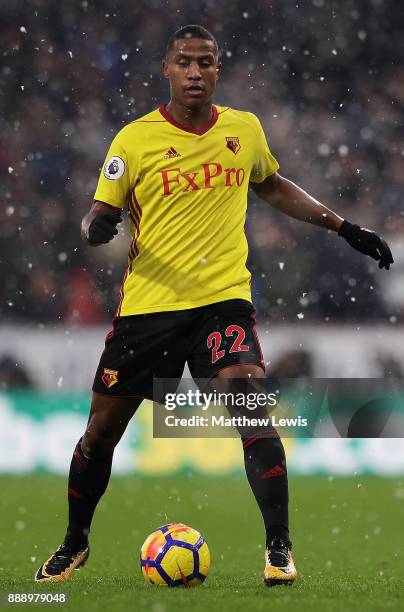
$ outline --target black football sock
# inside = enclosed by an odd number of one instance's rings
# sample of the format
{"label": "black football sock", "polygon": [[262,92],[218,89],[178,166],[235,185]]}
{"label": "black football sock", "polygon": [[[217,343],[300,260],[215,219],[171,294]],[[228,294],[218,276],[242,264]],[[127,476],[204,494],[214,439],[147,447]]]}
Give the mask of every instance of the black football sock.
{"label": "black football sock", "polygon": [[246,472],[248,480],[262,514],[266,531],[266,545],[275,537],[280,537],[291,545],[289,536],[288,521],[288,483],[285,452],[281,440],[277,437],[251,437],[243,439],[244,459]]}
{"label": "black football sock", "polygon": [[70,468],[68,483],[69,523],[65,539],[65,543],[76,550],[84,549],[88,543],[88,536],[94,512],[98,502],[106,490],[110,478],[113,453],[108,457],[100,459],[85,458],[81,448],[81,440],[79,440],[72,457]]}

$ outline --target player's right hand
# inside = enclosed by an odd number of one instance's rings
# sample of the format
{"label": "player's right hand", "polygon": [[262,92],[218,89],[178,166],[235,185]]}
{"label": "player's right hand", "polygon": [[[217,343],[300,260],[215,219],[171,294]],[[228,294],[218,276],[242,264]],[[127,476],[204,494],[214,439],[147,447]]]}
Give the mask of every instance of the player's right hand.
{"label": "player's right hand", "polygon": [[88,228],[86,234],[88,241],[92,244],[104,244],[109,242],[118,232],[116,225],[122,221],[120,210],[118,213],[107,213],[98,215],[93,219]]}

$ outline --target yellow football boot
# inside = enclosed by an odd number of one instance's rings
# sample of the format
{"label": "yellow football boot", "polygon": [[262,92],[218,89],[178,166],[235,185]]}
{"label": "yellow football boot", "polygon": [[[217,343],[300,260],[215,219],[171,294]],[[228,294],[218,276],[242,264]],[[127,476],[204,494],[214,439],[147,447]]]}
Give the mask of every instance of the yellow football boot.
{"label": "yellow football boot", "polygon": [[89,547],[77,552],[72,552],[69,548],[62,544],[42,566],[38,570],[35,576],[35,582],[58,582],[67,581],[70,577],[73,571],[83,566],[89,557]]}
{"label": "yellow football boot", "polygon": [[297,576],[297,572],[293,560],[290,548],[286,542],[279,538],[273,538],[265,552],[265,558],[264,581],[267,586],[274,586],[279,584],[292,585]]}

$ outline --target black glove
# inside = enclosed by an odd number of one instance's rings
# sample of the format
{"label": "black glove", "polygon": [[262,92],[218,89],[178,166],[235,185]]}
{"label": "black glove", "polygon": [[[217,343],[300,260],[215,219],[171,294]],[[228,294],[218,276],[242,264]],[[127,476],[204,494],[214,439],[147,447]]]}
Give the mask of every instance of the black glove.
{"label": "black glove", "polygon": [[362,228],[345,220],[344,220],[338,232],[338,235],[343,237],[352,247],[364,254],[370,256],[379,262],[379,268],[384,268],[388,270],[390,268],[390,264],[394,263],[393,257],[389,247],[384,239],[380,237],[374,232],[365,228]]}
{"label": "black glove", "polygon": [[95,244],[101,244],[108,243],[118,232],[116,225],[122,221],[121,212],[109,213],[98,215],[95,217],[89,226],[86,235],[90,243]]}

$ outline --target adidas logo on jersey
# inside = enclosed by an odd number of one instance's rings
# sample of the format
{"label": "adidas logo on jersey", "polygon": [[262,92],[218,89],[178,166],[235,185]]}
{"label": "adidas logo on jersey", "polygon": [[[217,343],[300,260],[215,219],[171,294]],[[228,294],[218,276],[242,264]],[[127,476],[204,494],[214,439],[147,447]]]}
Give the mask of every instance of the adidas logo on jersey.
{"label": "adidas logo on jersey", "polygon": [[168,159],[180,157],[182,156],[172,147],[170,147],[167,151],[163,158],[164,159]]}

